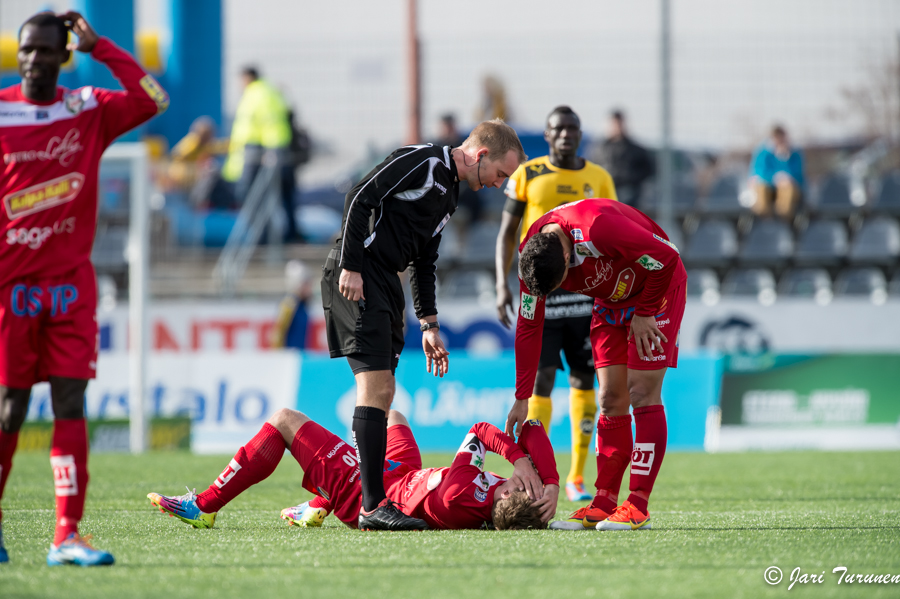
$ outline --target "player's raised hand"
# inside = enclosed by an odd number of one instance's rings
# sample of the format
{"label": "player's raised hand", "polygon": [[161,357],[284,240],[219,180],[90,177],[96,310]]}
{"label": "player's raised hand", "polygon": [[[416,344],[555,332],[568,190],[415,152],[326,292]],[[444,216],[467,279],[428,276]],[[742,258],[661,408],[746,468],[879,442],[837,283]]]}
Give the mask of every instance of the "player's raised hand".
{"label": "player's raised hand", "polygon": [[57,15],[64,20],[67,26],[77,37],[77,42],[67,44],[67,49],[71,51],[77,51],[85,53],[90,53],[94,48],[99,38],[97,34],[82,15],[75,11],[68,11],[68,12]]}
{"label": "player's raised hand", "polygon": [[632,318],[628,336],[628,340],[634,335],[636,348],[640,359],[652,359],[654,349],[661,355],[665,353],[662,346],[662,342],[668,342],[667,337],[658,329],[654,316],[644,317],[635,315]]}
{"label": "player's raised hand", "polygon": [[512,322],[511,315],[515,313],[515,309],[513,305],[512,296],[508,287],[505,283],[497,286],[497,299],[496,304],[497,308],[498,318],[501,323],[505,328],[510,329]]}
{"label": "player's raised hand", "polygon": [[521,433],[528,414],[528,400],[516,400],[513,404],[508,415],[505,430],[506,434],[514,438],[518,437]]}
{"label": "player's raised hand", "polygon": [[423,348],[426,358],[427,371],[441,378],[448,372],[449,364],[449,353],[446,349],[436,327],[423,332],[422,338],[423,342]]}
{"label": "player's raised hand", "polygon": [[548,523],[552,519],[556,512],[558,501],[559,491],[560,489],[558,485],[545,485],[543,488],[543,496],[539,500],[535,502],[539,509],[541,514],[541,518],[544,523]]}
{"label": "player's raised hand", "polygon": [[509,480],[514,483],[519,491],[525,491],[530,499],[534,501],[540,500],[543,495],[543,485],[539,476],[530,459],[526,457],[517,460],[514,464],[514,471]]}

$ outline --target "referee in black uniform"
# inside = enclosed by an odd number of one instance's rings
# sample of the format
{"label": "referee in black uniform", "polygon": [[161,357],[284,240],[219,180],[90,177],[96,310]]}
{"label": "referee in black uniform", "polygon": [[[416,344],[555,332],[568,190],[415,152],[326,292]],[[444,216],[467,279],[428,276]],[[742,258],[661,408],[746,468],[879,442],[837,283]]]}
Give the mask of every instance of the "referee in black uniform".
{"label": "referee in black uniform", "polygon": [[328,257],[323,270],[322,295],[330,357],[347,357],[357,382],[357,398],[352,427],[359,462],[362,494],[359,528],[365,530],[412,530],[428,528],[424,521],[404,515],[386,496],[383,483],[383,468],[386,450],[386,418],[395,390],[394,374],[404,343],[404,295],[398,274],[408,268],[414,305],[423,333],[423,346],[428,371],[441,378],[448,370],[448,354],[440,337],[435,302],[435,267],[442,230],[457,207],[459,180],[464,180],[476,191],[486,186],[500,187],[526,158],[516,132],[498,119],[479,124],[459,148],[414,145],[397,149],[369,173],[346,196],[341,237]]}

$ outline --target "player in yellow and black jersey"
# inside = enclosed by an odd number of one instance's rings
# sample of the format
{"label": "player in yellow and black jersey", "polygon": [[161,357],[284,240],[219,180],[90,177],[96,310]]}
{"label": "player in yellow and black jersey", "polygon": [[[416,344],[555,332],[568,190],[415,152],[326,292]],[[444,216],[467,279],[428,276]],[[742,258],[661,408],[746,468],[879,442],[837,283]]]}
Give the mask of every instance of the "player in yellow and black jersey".
{"label": "player in yellow and black jersey", "polygon": [[[577,156],[582,134],[579,116],[568,106],[557,106],[548,117],[544,136],[549,146],[549,155],[530,160],[519,167],[510,178],[506,190],[507,197],[497,241],[495,262],[498,316],[502,324],[508,328],[511,324],[510,315],[513,310],[512,297],[507,280],[516,247],[516,233],[520,226],[523,237],[533,222],[550,210],[562,204],[587,198],[617,198],[612,178],[604,168]],[[594,368],[590,340],[590,327],[593,298],[558,289],[547,297],[542,349],[533,394],[529,401],[528,419],[540,419],[548,433],[552,412],[551,394],[557,370],[564,369],[560,353],[565,353],[570,372],[570,416],[572,424],[572,465],[567,480],[566,491],[569,501],[585,501],[594,496],[584,490],[583,471],[593,431],[597,407],[594,391]]]}

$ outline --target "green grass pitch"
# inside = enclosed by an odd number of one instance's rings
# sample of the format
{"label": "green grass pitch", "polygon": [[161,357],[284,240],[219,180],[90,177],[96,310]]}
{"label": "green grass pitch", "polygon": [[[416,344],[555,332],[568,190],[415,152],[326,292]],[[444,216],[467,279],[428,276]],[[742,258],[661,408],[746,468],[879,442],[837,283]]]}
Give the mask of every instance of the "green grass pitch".
{"label": "green grass pitch", "polygon": [[[196,530],[155,510],[146,498],[148,491],[181,495],[186,484],[204,490],[227,463],[230,456],[194,456],[184,453],[155,453],[142,456],[99,454],[91,456],[91,482],[82,533],[93,533],[96,546],[112,551],[118,563],[110,568],[47,567],[44,560],[53,533],[53,490],[47,454],[19,453],[3,501],[5,538],[12,562],[0,566],[0,597],[131,598],[228,597],[418,597],[525,597],[530,598],[651,597],[899,597],[900,584],[839,584],[831,569],[844,565],[850,573],[900,575],[900,454],[895,452],[835,453],[668,454],[650,505],[655,529],[646,532],[550,531],[490,532],[363,533],[347,529],[331,516],[321,530],[289,527],[279,517],[280,509],[307,499],[298,464],[287,454],[273,476],[244,493],[220,513],[214,530]],[[807,574],[824,575],[823,583],[789,586],[791,571],[798,566]],[[773,587],[762,576],[769,566],[781,567],[785,580]],[[493,455],[487,467],[504,475],[512,468]],[[425,465],[449,464],[450,455],[426,455]],[[575,505],[561,500],[557,517],[564,517]],[[563,477],[568,469],[568,455],[557,456]],[[594,480],[591,463],[585,478]]]}

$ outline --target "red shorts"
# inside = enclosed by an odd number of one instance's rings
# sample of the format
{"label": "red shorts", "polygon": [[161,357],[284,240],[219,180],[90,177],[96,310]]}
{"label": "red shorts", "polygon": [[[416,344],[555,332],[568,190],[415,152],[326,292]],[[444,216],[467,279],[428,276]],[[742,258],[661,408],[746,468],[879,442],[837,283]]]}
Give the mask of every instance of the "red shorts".
{"label": "red shorts", "polygon": [[97,296],[96,274],[90,262],[59,276],[26,278],[14,280],[0,288],[0,384],[14,388],[29,388],[37,382],[48,380],[49,375],[88,380],[95,377],[99,342],[96,316]]}
{"label": "red shorts", "polygon": [[598,300],[594,303],[590,335],[595,368],[626,364],[628,369],[641,370],[654,370],[666,367],[677,368],[678,344],[681,323],[686,303],[686,284],[682,283],[669,288],[665,295],[660,313],[655,316],[659,330],[668,337],[668,341],[662,343],[664,354],[654,353],[653,358],[640,358],[633,338],[629,340],[628,335],[634,308],[610,308],[600,305]]}
{"label": "red shorts", "polygon": [[[291,447],[291,453],[299,462],[304,472],[302,486],[307,490],[328,500],[338,518],[352,528],[356,528],[361,504],[362,493],[359,478],[360,473],[355,448],[317,423],[310,421],[302,426]],[[420,452],[410,428],[403,425],[394,425],[387,429],[387,447],[384,474],[385,488],[411,471],[421,469],[422,464]]]}

